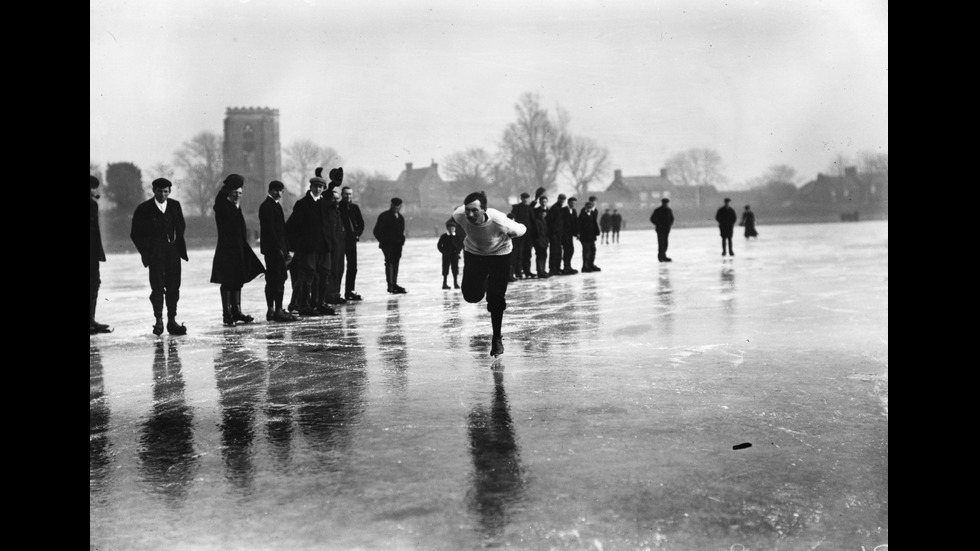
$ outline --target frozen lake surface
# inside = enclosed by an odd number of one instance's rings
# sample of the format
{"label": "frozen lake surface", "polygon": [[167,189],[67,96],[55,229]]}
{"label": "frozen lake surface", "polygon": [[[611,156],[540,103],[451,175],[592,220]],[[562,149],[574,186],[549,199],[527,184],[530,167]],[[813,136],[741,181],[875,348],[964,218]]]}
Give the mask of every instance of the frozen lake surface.
{"label": "frozen lake surface", "polygon": [[[408,295],[386,294],[383,261],[375,242],[359,245],[358,291],[366,300],[338,307],[339,315],[283,324],[266,322],[262,278],[243,287],[243,310],[260,322],[232,328],[222,327],[218,286],[209,283],[212,250],[192,250],[184,264],[178,319],[190,329],[185,337],[153,336],[147,273],[136,255],[111,255],[103,266],[98,319],[116,331],[90,338],[90,545],[92,549],[242,549],[247,550],[392,549],[450,550],[507,547],[518,549],[873,549],[888,542],[888,222],[760,226],[761,239],[747,242],[736,232],[734,258],[722,258],[717,228],[678,229],[671,233],[670,264],[657,263],[654,231],[625,231],[619,244],[597,245],[601,272],[511,283],[504,323],[505,356],[493,364],[488,355],[490,322],[484,303],[468,305],[457,290],[443,291],[435,237],[407,242],[399,278]],[[574,268],[581,269],[581,249],[577,241]]]}

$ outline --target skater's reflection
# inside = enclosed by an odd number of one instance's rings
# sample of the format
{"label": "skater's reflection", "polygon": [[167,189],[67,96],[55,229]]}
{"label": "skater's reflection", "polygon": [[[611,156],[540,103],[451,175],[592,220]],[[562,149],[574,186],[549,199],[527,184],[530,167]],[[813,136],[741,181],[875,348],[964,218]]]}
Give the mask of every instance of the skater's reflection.
{"label": "skater's reflection", "polygon": [[495,385],[489,410],[482,404],[475,406],[468,416],[468,433],[470,441],[470,451],[474,461],[473,488],[467,493],[467,501],[470,511],[477,516],[480,530],[486,538],[493,539],[502,535],[516,505],[522,501],[524,496],[524,474],[504,388],[502,367],[499,363],[493,374]]}
{"label": "skater's reflection", "polygon": [[104,395],[103,368],[100,350],[95,346],[90,346],[90,488],[93,494],[98,494],[105,490],[109,472],[110,454],[110,443],[108,437],[108,431],[110,412],[107,400]]}
{"label": "skater's reflection", "polygon": [[659,317],[662,324],[662,330],[665,335],[672,335],[674,331],[675,312],[674,293],[671,283],[669,269],[665,264],[661,264],[658,279],[657,298],[662,311]]}
{"label": "skater's reflection", "polygon": [[[582,287],[582,291],[579,302],[579,306],[584,324],[583,330],[591,333],[597,331],[601,323],[599,313],[599,302],[596,283],[592,278],[583,280]],[[590,339],[581,339],[585,341]]]}
{"label": "skater's reflection", "polygon": [[442,330],[443,336],[446,338],[448,347],[452,349],[458,349],[460,345],[459,341],[460,339],[461,322],[460,313],[460,293],[452,292],[443,295],[443,307],[442,318],[443,316]]}
{"label": "skater's reflection", "polygon": [[729,332],[734,328],[735,314],[736,313],[735,274],[734,268],[729,263],[722,266],[720,277],[721,281],[721,298],[723,306],[725,327]]}
{"label": "skater's reflection", "polygon": [[254,471],[253,460],[256,412],[262,387],[265,382],[264,364],[242,344],[242,336],[237,333],[227,333],[215,361],[215,375],[219,396],[218,400],[221,411],[221,452],[225,467],[225,475],[234,486],[247,494],[252,490]]}
{"label": "skater's reflection", "polygon": [[[331,333],[331,340],[338,337],[342,345],[329,346],[310,355],[306,353],[290,363],[295,377],[296,400],[298,404],[297,423],[320,468],[334,472],[340,471],[346,454],[340,453],[351,446],[351,433],[357,425],[362,411],[363,396],[367,385],[365,351],[357,340],[356,321],[350,320],[339,328],[341,335]],[[307,363],[302,365],[296,362],[301,359]]]}
{"label": "skater's reflection", "polygon": [[295,347],[285,345],[285,341],[276,342],[270,340],[267,350],[268,372],[268,385],[266,391],[266,402],[264,410],[266,418],[265,431],[272,458],[278,468],[282,469],[289,465],[291,458],[291,442],[293,431],[292,409],[291,404],[295,391],[295,379],[297,372],[288,358],[296,354]]}
{"label": "skater's reflection", "polygon": [[140,444],[139,459],[142,478],[153,492],[161,494],[173,504],[183,501],[199,464],[193,448],[193,417],[191,409],[186,405],[184,394],[185,385],[181,372],[181,363],[178,353],[179,345],[177,339],[156,340],[152,367],[153,379],[153,405],[149,416],[143,427],[139,438]]}
{"label": "skater's reflection", "polygon": [[399,309],[399,303],[397,299],[390,298],[387,303],[387,314],[385,322],[384,332],[378,338],[378,344],[381,354],[385,384],[391,389],[403,392],[407,390],[407,367],[408,363],[406,342],[401,324]]}

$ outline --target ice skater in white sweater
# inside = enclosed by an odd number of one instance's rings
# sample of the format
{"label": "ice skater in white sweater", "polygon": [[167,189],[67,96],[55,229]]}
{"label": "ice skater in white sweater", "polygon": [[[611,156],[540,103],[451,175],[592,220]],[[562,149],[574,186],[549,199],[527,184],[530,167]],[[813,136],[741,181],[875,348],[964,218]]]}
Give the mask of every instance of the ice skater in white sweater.
{"label": "ice skater in white sweater", "polygon": [[493,330],[490,355],[496,358],[504,353],[501,330],[503,313],[506,308],[506,292],[510,275],[511,252],[513,247],[511,239],[525,234],[526,226],[509,218],[503,212],[487,207],[487,197],[483,191],[470,193],[464,200],[464,204],[456,209],[452,216],[465,232],[464,247],[464,263],[462,285],[462,295],[467,302],[476,303],[486,297]]}

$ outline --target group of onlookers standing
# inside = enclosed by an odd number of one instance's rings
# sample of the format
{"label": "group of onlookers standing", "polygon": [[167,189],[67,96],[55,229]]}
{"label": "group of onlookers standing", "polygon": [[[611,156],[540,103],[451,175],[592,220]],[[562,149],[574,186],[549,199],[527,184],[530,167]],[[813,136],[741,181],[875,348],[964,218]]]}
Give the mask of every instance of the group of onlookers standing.
{"label": "group of onlookers standing", "polygon": [[[243,176],[229,173],[216,196],[213,211],[218,234],[210,281],[219,285],[224,325],[249,324],[255,319],[241,310],[241,294],[244,284],[265,273],[266,320],[286,323],[302,316],[335,315],[332,306],[363,299],[354,289],[357,270],[357,244],[366,226],[350,186],[343,186],[343,170],[340,166],[329,171],[329,182],[322,177],[322,168],[317,168],[305,195],[296,202],[288,221],[280,204],[285,185],[276,179],[268,184],[268,194],[259,209],[260,249],[265,265],[252,251],[241,206]],[[577,198],[560,193],[551,207],[544,188],[537,188],[534,199],[525,191],[508,215],[487,206],[484,192],[472,192],[446,223],[447,231],[436,244],[442,256],[442,289],[450,289],[447,276],[452,272],[453,288],[459,289],[459,255],[464,252],[463,294],[468,302],[477,302],[486,295],[494,330],[491,355],[497,356],[504,350],[500,340],[500,320],[506,305],[504,298],[508,282],[580,273],[572,265],[575,238],[582,244],[582,272],[602,271],[595,263],[597,240],[617,242],[625,222],[616,210],[598,216],[596,196],[591,196],[580,213],[576,209]],[[188,260],[184,232],[186,227],[179,201],[169,198],[173,184],[164,177],[152,181],[153,197],[137,206],[133,216],[130,236],[149,272],[151,303],[155,320],[153,334],[186,335],[187,327],[176,322],[181,280],[181,260]],[[406,237],[401,198],[392,198],[390,208],[380,214],[372,231],[384,256],[387,291],[392,294],[408,293],[398,282],[399,264]],[[113,329],[94,320],[100,282],[99,264],[105,261],[98,218],[98,178],[90,176],[90,230],[91,334],[109,332]],[[675,219],[666,197],[650,217],[658,236],[658,261],[667,262],[668,235]],[[732,236],[737,217],[727,197],[715,217],[721,231],[723,256],[734,256]],[[757,236],[754,214],[746,204],[742,219],[746,238]],[[283,305],[286,279],[292,281],[292,296],[288,306]],[[531,269],[531,252],[535,254],[535,271]],[[167,311],[167,324],[163,323],[164,305]],[[341,292],[346,262],[346,282]]]}

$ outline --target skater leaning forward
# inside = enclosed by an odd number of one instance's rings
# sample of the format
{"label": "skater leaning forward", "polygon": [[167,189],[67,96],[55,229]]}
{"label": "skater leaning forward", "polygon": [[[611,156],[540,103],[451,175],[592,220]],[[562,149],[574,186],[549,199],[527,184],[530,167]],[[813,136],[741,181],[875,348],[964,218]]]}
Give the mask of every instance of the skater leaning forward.
{"label": "skater leaning forward", "polygon": [[505,296],[510,275],[510,256],[513,249],[512,238],[523,236],[526,232],[526,226],[508,218],[503,212],[487,207],[487,197],[483,191],[470,193],[464,200],[464,204],[454,211],[453,218],[465,232],[462,293],[466,302],[477,303],[486,296],[487,308],[491,315],[493,333],[490,355],[497,358],[504,352],[501,329],[503,313],[506,308]]}

